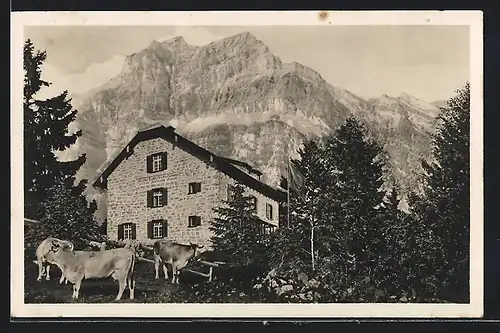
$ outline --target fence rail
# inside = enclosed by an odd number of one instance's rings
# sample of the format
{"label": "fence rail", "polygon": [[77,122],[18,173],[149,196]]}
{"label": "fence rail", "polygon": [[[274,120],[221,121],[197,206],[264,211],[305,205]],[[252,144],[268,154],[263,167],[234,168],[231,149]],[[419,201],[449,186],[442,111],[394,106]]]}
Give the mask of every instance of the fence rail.
{"label": "fence rail", "polygon": [[[209,272],[207,273],[202,272],[192,269],[188,268],[184,268],[181,270],[189,272],[193,274],[207,278],[210,283],[213,279],[213,271],[214,267],[219,267],[227,263],[221,261],[211,262],[203,260],[197,260],[196,262],[209,267]],[[102,243],[91,241],[88,243],[92,246],[101,248],[103,250],[109,245],[116,247],[123,247],[133,243],[129,243],[122,241],[115,241],[109,240]],[[153,247],[152,247],[136,242],[135,245],[144,250],[151,252],[153,252]],[[142,256],[137,256],[137,260],[150,263],[154,263],[154,260],[149,259]]]}

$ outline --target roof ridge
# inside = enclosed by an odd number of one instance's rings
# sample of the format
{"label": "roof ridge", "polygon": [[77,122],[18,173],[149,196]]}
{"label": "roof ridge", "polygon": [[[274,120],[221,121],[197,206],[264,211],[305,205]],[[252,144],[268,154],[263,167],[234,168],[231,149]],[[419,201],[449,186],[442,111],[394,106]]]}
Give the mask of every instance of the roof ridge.
{"label": "roof ridge", "polygon": [[172,126],[165,127],[164,125],[159,125],[139,131],[125,146],[120,152],[97,176],[93,184],[94,187],[106,187],[106,179],[122,161],[133,153],[133,149],[138,143],[155,138],[161,138],[175,144],[197,158],[211,164],[221,172],[251,188],[278,201],[282,200],[283,192],[255,178],[233,165],[230,161],[231,160],[248,165],[252,171],[256,171],[261,174],[261,172],[245,162],[220,156],[175,132],[175,128]]}

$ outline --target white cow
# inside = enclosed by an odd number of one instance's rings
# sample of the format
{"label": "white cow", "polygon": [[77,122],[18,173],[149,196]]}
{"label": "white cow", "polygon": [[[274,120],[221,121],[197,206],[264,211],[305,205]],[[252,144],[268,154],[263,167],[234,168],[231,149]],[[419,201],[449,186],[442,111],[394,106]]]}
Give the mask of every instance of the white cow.
{"label": "white cow", "polygon": [[[73,251],[74,247],[73,243],[53,237],[48,237],[40,243],[36,250],[36,258],[38,259],[33,262],[38,265],[38,274],[37,281],[40,282],[46,270],[46,280],[50,280],[50,265],[54,263],[51,258],[47,258],[47,255],[50,251],[54,243],[56,243],[62,246],[64,245],[69,247]],[[61,274],[60,283],[62,283],[64,279],[63,273]]]}
{"label": "white cow", "polygon": [[83,254],[76,251],[72,251],[72,247],[53,241],[48,257],[61,269],[65,278],[74,284],[73,289],[73,298],[78,299],[81,283],[83,279],[96,278],[106,278],[110,276],[119,282],[119,290],[115,300],[120,300],[125,289],[128,285],[130,293],[130,299],[134,299],[134,286],[135,288],[134,273],[136,256],[132,250],[124,248],[120,248],[102,251],[89,251]]}

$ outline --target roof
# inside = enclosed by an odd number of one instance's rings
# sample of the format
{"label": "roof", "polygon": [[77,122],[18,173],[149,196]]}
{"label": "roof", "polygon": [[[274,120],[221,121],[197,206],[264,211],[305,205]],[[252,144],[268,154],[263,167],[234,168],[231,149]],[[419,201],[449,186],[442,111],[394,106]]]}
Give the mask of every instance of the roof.
{"label": "roof", "polygon": [[284,201],[286,196],[285,192],[276,189],[260,181],[236,167],[234,164],[238,164],[245,167],[255,173],[261,173],[246,163],[218,156],[189,140],[176,133],[174,127],[170,126],[167,127],[160,125],[140,131],[134,137],[99,175],[93,184],[96,187],[105,188],[107,185],[107,178],[125,158],[133,154],[133,149],[138,143],[152,139],[161,138],[171,143],[211,165],[218,170],[235,180],[279,202]]}
{"label": "roof", "polygon": [[231,163],[234,164],[238,165],[247,169],[252,173],[261,176],[262,174],[263,173],[256,169],[255,169],[250,165],[247,163],[237,160],[225,157],[218,157],[225,160],[226,160]]}

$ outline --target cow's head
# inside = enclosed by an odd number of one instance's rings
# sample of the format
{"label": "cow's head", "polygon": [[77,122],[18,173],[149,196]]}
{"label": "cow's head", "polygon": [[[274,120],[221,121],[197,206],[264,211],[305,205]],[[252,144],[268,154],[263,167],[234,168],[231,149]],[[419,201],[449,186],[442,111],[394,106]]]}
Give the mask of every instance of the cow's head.
{"label": "cow's head", "polygon": [[74,245],[72,242],[59,240],[53,240],[51,244],[51,251],[55,253],[61,249],[63,250],[70,251],[70,252],[74,250]]}
{"label": "cow's head", "polygon": [[58,250],[59,252],[60,247],[61,247],[58,241],[53,240],[51,243],[51,247],[50,251],[54,252],[55,254]]}
{"label": "cow's head", "polygon": [[193,254],[193,258],[196,258],[196,260],[199,260],[198,255],[202,252],[198,251],[203,248],[204,248],[204,245],[200,245],[190,242],[190,245],[194,252]]}

